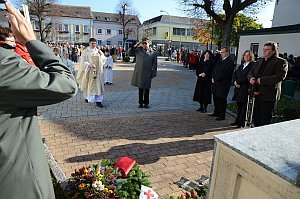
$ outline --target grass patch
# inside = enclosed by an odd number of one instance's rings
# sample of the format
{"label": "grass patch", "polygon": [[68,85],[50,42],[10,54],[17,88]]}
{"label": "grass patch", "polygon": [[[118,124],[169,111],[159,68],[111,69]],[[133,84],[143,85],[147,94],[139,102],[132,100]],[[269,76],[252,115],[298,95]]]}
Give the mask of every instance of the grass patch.
{"label": "grass patch", "polygon": [[[300,118],[300,100],[288,99],[284,97],[283,97],[278,101],[277,106],[274,111],[274,117],[275,115],[273,122],[279,122],[291,120]],[[227,109],[236,114],[237,114],[237,104],[234,102],[227,105]]]}

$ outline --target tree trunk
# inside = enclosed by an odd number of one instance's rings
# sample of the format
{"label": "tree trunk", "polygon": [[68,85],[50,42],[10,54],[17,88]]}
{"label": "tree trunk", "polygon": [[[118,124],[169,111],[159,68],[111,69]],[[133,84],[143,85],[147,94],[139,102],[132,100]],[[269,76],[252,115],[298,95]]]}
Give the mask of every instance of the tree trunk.
{"label": "tree trunk", "polygon": [[225,47],[229,47],[231,43],[231,36],[232,28],[234,20],[235,15],[231,14],[233,15],[227,16],[227,18],[225,22],[222,27],[222,40],[221,45]]}

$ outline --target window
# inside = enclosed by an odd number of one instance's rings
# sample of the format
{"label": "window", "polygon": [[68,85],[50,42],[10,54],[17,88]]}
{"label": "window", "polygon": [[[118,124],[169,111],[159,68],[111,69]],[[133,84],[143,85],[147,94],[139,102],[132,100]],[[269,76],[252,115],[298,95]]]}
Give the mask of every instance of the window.
{"label": "window", "polygon": [[156,27],[153,27],[153,35],[156,35],[157,29]]}
{"label": "window", "polygon": [[122,41],[118,41],[118,46],[122,46],[123,41],[122,43]]}
{"label": "window", "polygon": [[107,41],[107,45],[111,45],[111,41]]}
{"label": "window", "polygon": [[68,24],[64,24],[64,31],[67,31],[65,32],[69,31],[69,25]]}
{"label": "window", "polygon": [[79,25],[75,25],[75,32],[80,32],[80,26]]}
{"label": "window", "polygon": [[110,17],[105,17],[105,21],[110,21]]}
{"label": "window", "polygon": [[99,46],[102,46],[102,40],[98,40],[97,42]]}
{"label": "window", "polygon": [[84,33],[88,33],[89,32],[88,28],[89,30],[88,25],[84,25],[83,29]]}
{"label": "window", "polygon": [[40,27],[38,21],[34,21],[34,29],[36,30],[40,30]]}
{"label": "window", "polygon": [[187,29],[187,36],[194,36],[194,30],[192,29]]}
{"label": "window", "polygon": [[109,35],[111,34],[111,29],[107,29],[106,34],[110,34]]}
{"label": "window", "polygon": [[120,36],[121,35],[123,34],[123,30],[121,28],[119,31]]}
{"label": "window", "polygon": [[58,29],[59,31],[63,31],[63,25],[62,24],[58,24]]}
{"label": "window", "polygon": [[98,29],[97,32],[97,34],[102,34],[102,29]]}
{"label": "window", "polygon": [[180,28],[173,28],[173,35],[178,35],[185,36],[186,34],[186,29]]}
{"label": "window", "polygon": [[250,45],[250,49],[254,54],[258,54],[259,44],[260,43],[251,43]]}

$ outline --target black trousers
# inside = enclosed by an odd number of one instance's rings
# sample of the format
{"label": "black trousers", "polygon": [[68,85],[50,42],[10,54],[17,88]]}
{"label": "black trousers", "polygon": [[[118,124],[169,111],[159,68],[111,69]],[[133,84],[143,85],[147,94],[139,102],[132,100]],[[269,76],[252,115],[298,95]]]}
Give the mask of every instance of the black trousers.
{"label": "black trousers", "polygon": [[237,105],[238,107],[236,121],[235,121],[238,125],[243,126],[245,125],[245,120],[247,108],[247,101],[243,102],[237,102]]}
{"label": "black trousers", "polygon": [[217,116],[223,118],[225,118],[226,109],[227,105],[227,99],[225,98],[220,98],[215,95],[213,95],[214,107],[215,105],[214,114]]}
{"label": "black trousers", "polygon": [[260,126],[267,125],[271,123],[273,108],[274,110],[275,101],[265,101],[257,100],[256,98],[254,106],[253,120],[255,127]]}
{"label": "black trousers", "polygon": [[139,88],[139,104],[143,105],[142,104],[148,105],[149,103],[149,97],[150,89],[145,89]]}

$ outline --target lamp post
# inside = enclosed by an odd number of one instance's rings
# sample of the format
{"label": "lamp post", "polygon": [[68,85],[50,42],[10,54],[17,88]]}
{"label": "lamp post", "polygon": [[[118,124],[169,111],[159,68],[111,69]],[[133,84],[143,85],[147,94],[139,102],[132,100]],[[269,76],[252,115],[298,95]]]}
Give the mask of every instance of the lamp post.
{"label": "lamp post", "polygon": [[122,13],[123,11],[122,16],[122,24],[123,28],[122,26],[123,30],[123,46],[122,44],[124,50],[126,39],[125,30],[126,26],[125,21],[126,8],[127,4],[125,3],[126,4],[122,5]]}
{"label": "lamp post", "polygon": [[171,36],[170,38],[171,34],[171,29],[170,25],[171,23],[171,19],[170,15],[167,11],[163,10],[160,10],[160,12],[165,13],[168,15],[169,19],[169,26],[168,39],[169,41],[168,40],[168,45],[169,49],[171,45]]}

